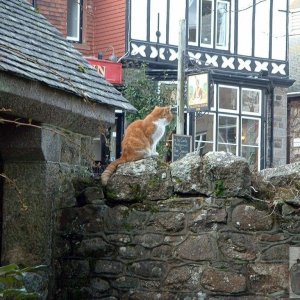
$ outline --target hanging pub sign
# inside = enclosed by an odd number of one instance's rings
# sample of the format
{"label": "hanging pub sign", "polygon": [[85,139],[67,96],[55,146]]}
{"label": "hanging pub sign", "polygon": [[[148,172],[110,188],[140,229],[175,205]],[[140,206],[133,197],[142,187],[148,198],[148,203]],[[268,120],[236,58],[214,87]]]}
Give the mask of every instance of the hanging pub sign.
{"label": "hanging pub sign", "polygon": [[207,111],[209,108],[210,91],[209,78],[209,73],[202,73],[200,74],[196,74],[188,75],[188,81],[187,79],[188,89],[188,107],[196,110]]}

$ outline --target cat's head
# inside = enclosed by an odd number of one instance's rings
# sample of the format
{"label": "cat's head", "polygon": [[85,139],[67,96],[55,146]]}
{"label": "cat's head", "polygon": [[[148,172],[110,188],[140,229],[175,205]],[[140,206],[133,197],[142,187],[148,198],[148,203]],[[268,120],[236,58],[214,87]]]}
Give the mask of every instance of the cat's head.
{"label": "cat's head", "polygon": [[171,106],[160,107],[156,106],[153,112],[154,112],[157,117],[161,119],[165,119],[167,124],[168,124],[172,121],[173,117],[173,112],[172,114]]}

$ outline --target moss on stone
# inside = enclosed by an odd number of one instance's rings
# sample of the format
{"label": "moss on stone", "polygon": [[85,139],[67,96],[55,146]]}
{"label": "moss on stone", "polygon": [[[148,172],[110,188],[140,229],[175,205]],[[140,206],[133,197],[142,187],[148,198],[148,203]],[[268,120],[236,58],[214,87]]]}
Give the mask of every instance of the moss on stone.
{"label": "moss on stone", "polygon": [[223,197],[225,193],[226,187],[225,189],[224,181],[222,180],[217,180],[215,184],[215,196],[218,197]]}
{"label": "moss on stone", "polygon": [[108,200],[112,200],[117,199],[117,193],[113,190],[106,190],[106,197]]}
{"label": "moss on stone", "polygon": [[133,195],[134,200],[139,201],[141,201],[145,199],[146,197],[146,193],[142,188],[140,184],[131,184],[130,187],[131,194]]}

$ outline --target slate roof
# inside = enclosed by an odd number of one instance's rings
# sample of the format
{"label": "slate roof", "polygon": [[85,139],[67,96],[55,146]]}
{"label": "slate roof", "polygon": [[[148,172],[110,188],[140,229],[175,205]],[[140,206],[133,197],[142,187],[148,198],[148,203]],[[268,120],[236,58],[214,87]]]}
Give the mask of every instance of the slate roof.
{"label": "slate roof", "polygon": [[119,108],[131,111],[136,109],[109,83],[84,59],[80,52],[76,50],[70,42],[66,40],[58,30],[48,22],[46,18],[35,10],[26,0],[0,0],[0,71],[6,71],[22,77],[41,82],[51,87],[69,92],[85,98],[94,102],[110,105]]}

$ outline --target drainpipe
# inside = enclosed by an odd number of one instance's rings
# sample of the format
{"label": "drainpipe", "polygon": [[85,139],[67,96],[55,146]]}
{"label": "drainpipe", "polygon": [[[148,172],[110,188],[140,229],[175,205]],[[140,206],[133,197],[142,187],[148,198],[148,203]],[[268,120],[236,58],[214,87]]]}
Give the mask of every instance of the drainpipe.
{"label": "drainpipe", "polygon": [[269,138],[268,144],[269,142],[268,153],[268,167],[272,167],[273,165],[273,152],[274,146],[273,148],[274,138],[274,89],[273,84],[271,81],[270,88],[270,116],[269,121],[270,125]]}

